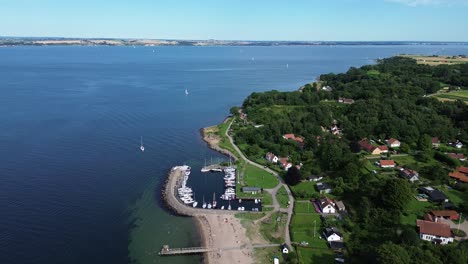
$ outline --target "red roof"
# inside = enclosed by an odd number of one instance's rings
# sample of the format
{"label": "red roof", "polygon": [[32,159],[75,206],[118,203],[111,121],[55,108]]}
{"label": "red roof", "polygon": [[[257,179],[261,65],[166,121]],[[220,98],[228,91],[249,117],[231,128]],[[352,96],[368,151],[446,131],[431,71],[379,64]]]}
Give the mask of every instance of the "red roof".
{"label": "red roof", "polygon": [[371,152],[376,148],[370,144],[367,140],[368,139],[364,139],[358,142],[358,143],[361,149],[368,151],[369,152]]}
{"label": "red roof", "polygon": [[466,174],[468,174],[468,167],[462,166],[458,167],[455,169],[459,172]]}
{"label": "red roof", "polygon": [[379,146],[377,147],[382,151],[388,151],[388,147],[384,145]]}
{"label": "red roof", "polygon": [[383,166],[394,166],[396,165],[394,161],[392,160],[380,160],[380,165]]}
{"label": "red roof", "polygon": [[400,143],[397,139],[391,138],[387,140],[388,144],[391,144],[389,145],[396,143]]}
{"label": "red roof", "polygon": [[431,139],[431,140],[433,144],[438,143],[440,143],[440,139],[439,141],[438,137],[434,137],[432,138]]}
{"label": "red roof", "polygon": [[284,137],[282,138],[289,139],[295,139],[295,135],[293,134],[286,134],[282,136]]}
{"label": "red roof", "polygon": [[443,237],[451,237],[452,235],[451,230],[449,225],[436,222],[427,221],[423,220],[418,220],[417,219],[416,224],[419,228],[419,232],[423,234],[433,235]]}
{"label": "red roof", "polygon": [[463,159],[465,158],[463,154],[459,153],[448,153],[447,155],[451,157],[451,158],[458,159]]}
{"label": "red roof", "polygon": [[458,218],[459,214],[456,211],[452,210],[432,210],[434,211],[430,211],[430,214],[437,217],[446,217],[457,216]]}
{"label": "red roof", "polygon": [[460,181],[467,183],[468,183],[468,176],[465,174],[458,171],[454,171],[454,172],[449,173],[449,177],[457,179]]}
{"label": "red roof", "polygon": [[299,137],[295,137],[294,140],[300,143],[303,143],[304,139],[303,141],[303,138]]}

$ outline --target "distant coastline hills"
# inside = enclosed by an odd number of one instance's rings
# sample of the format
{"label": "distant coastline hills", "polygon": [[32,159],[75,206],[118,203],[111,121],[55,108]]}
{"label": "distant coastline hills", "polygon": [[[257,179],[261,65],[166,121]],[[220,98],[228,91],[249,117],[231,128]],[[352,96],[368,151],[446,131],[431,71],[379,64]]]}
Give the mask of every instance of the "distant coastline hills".
{"label": "distant coastline hills", "polygon": [[321,46],[344,45],[468,45],[468,42],[444,42],[422,41],[260,41],[238,40],[181,40],[159,39],[136,39],[102,38],[66,38],[44,37],[0,37],[0,46],[56,46],[60,45],[81,46]]}

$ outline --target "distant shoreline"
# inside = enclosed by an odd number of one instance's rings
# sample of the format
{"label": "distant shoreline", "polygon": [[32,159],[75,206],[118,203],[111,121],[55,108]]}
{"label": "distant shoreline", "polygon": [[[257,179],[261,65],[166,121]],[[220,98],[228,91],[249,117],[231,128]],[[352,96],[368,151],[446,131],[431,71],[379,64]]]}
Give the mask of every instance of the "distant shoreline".
{"label": "distant shoreline", "polygon": [[108,38],[64,38],[42,37],[0,37],[0,47],[23,46],[151,46],[149,47],[158,46],[370,46],[380,46],[421,45],[435,46],[448,45],[468,45],[468,42],[461,42],[447,41],[443,42],[431,41],[261,41],[239,40],[184,40],[162,39],[130,39]]}

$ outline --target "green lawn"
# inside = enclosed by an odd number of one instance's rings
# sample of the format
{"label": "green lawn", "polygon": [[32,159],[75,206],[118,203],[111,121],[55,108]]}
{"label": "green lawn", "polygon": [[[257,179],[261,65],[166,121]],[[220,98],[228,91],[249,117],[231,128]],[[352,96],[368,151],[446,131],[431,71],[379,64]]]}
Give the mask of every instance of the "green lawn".
{"label": "green lawn", "polygon": [[305,202],[295,202],[294,205],[294,213],[301,213],[301,214],[305,213],[309,213],[313,214],[315,213],[315,209],[313,203],[309,201]]}
{"label": "green lawn", "polygon": [[250,164],[246,164],[245,167],[243,179],[245,185],[248,186],[258,187],[265,188],[270,189],[268,188],[273,188],[278,185],[279,181],[278,180],[275,176],[268,172],[262,169],[257,167]]}
{"label": "green lawn", "polygon": [[273,263],[273,259],[274,257],[278,257],[280,261],[280,263],[284,263],[283,255],[279,247],[270,247],[266,248],[258,248],[254,249],[255,264],[256,263]]}
{"label": "green lawn", "polygon": [[[309,214],[294,214],[292,219],[290,228],[291,236],[292,241],[300,243],[300,242],[305,241],[309,243],[309,247],[325,249],[328,249],[328,246],[326,242],[320,235],[320,223],[321,225],[320,215],[316,213]],[[315,223],[315,236],[314,233],[314,221]]]}
{"label": "green lawn", "polygon": [[310,199],[313,195],[317,195],[318,193],[315,188],[316,182],[303,181],[297,185],[294,186],[290,186],[291,189],[295,198],[297,198]]}
{"label": "green lawn", "polygon": [[468,102],[468,91],[464,90],[466,91],[458,91],[446,93],[440,93],[433,96],[440,98],[444,98],[454,100],[460,100],[466,102],[464,103]]}
{"label": "green lawn", "polygon": [[454,189],[450,189],[450,190],[444,187],[440,187],[439,189],[448,196],[449,200],[457,207],[464,203],[466,203],[468,200],[468,193],[462,192],[459,191]]}
{"label": "green lawn", "polygon": [[367,75],[370,76],[376,76],[380,75],[380,72],[377,70],[369,70],[368,72],[367,70]]}
{"label": "green lawn", "polygon": [[[287,213],[275,212],[266,220],[268,221],[262,221],[260,228],[260,232],[263,237],[264,238],[272,243],[280,243],[278,244],[284,243],[284,234],[285,228],[287,221]],[[278,218],[279,216],[279,222],[278,220],[277,222]]]}
{"label": "green lawn", "polygon": [[281,208],[287,208],[289,204],[288,205],[289,199],[289,197],[287,192],[284,186],[282,186],[278,191],[276,197],[279,203]]}
{"label": "green lawn", "polygon": [[405,212],[401,217],[401,223],[407,225],[415,226],[416,224],[416,219],[422,219],[423,215],[428,211],[432,209],[434,206],[433,204],[429,202],[419,201],[414,198],[413,197],[405,211]]}
{"label": "green lawn", "polygon": [[302,247],[297,247],[297,252],[299,259],[299,263],[302,264],[309,264],[334,263],[334,256],[333,251],[332,251],[328,249],[321,249]]}

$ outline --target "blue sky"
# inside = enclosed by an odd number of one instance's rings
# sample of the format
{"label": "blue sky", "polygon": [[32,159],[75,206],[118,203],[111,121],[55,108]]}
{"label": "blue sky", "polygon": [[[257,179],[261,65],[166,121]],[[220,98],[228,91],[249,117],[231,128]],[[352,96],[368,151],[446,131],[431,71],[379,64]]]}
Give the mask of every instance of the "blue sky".
{"label": "blue sky", "polygon": [[0,0],[0,36],[39,36],[139,38],[182,39],[287,40],[310,40],[351,41],[366,40],[370,41],[395,40],[468,41],[468,0],[273,0],[147,0],[111,0]]}

